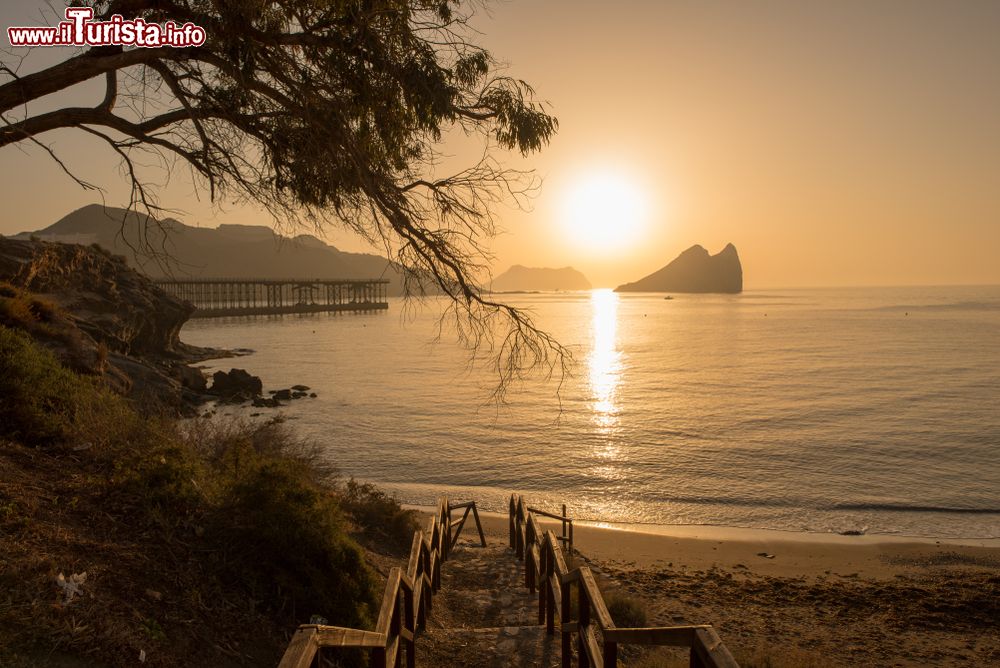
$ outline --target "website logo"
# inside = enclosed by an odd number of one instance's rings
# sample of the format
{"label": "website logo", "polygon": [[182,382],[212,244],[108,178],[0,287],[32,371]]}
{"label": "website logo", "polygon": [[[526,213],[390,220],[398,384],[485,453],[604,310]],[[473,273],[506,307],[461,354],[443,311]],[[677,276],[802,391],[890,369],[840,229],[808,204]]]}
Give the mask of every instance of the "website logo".
{"label": "website logo", "polygon": [[67,7],[64,12],[65,20],[54,27],[7,27],[8,41],[12,47],[56,46],[101,46],[105,45],[132,46],[145,48],[202,46],[206,40],[206,29],[189,22],[179,25],[172,20],[164,23],[146,22],[143,18],[126,19],[116,14],[106,21],[95,21],[93,7]]}

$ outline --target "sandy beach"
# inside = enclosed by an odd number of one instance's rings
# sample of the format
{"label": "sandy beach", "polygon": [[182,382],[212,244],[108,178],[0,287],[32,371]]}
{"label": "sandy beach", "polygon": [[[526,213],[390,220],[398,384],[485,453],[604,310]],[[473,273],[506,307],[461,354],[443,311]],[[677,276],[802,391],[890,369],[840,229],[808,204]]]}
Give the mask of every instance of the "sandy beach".
{"label": "sandy beach", "polygon": [[[642,602],[649,625],[712,623],[727,644],[744,665],[797,666],[991,666],[1000,664],[1000,541],[942,541],[884,536],[843,536],[691,526],[628,528],[585,524],[574,527],[576,562],[590,564],[607,592],[618,592]],[[482,512],[487,539],[507,541],[507,516]],[[548,524],[558,533],[557,523]]]}

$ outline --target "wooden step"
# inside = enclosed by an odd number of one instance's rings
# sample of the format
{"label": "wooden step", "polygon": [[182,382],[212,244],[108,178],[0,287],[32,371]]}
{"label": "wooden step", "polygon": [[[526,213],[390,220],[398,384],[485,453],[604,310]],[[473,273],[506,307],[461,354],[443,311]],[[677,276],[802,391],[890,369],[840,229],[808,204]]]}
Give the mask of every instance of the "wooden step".
{"label": "wooden step", "polygon": [[473,628],[429,629],[417,642],[417,665],[462,668],[557,668],[560,664],[560,651],[559,636],[548,637],[543,626],[508,626],[491,628]]}
{"label": "wooden step", "polygon": [[508,547],[494,543],[484,549],[476,545],[458,544],[442,568],[442,585],[435,602],[433,626],[449,628],[490,628],[528,626],[537,624],[537,595],[532,595],[524,585],[523,574]]}

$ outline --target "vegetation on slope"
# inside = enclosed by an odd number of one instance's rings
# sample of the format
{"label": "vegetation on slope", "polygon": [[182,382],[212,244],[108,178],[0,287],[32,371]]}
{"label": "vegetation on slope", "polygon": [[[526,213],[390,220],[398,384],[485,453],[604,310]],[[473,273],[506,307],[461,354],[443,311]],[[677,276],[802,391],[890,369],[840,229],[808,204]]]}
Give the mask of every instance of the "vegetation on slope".
{"label": "vegetation on slope", "polygon": [[[294,627],[318,614],[337,625],[368,628],[377,615],[378,582],[349,533],[353,519],[342,510],[343,491],[335,489],[335,471],[278,422],[218,424],[196,421],[179,424],[148,409],[141,411],[96,379],[67,369],[24,332],[0,324],[0,466],[4,471],[0,492],[0,644],[0,665],[30,665],[58,660],[63,655],[95,661],[95,665],[136,665],[142,655],[146,665],[252,665],[275,663]],[[402,532],[412,531],[412,519],[392,500],[369,490],[370,505],[356,491],[347,495],[349,508],[372,527],[382,518]],[[80,595],[68,601],[56,578],[86,572]]]}

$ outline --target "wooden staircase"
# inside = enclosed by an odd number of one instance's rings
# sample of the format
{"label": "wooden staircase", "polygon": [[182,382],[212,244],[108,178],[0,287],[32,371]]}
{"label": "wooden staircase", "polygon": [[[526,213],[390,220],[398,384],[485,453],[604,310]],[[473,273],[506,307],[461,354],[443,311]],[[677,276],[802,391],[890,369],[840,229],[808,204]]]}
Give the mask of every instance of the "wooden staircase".
{"label": "wooden staircase", "polygon": [[[563,547],[572,551],[572,523],[564,508],[561,516],[528,507],[523,499],[513,494],[509,502],[509,543],[487,545],[475,502],[451,504],[443,497],[425,531],[416,531],[406,570],[391,568],[377,625],[374,632],[321,625],[303,625],[295,633],[278,668],[308,668],[335,665],[337,654],[346,650],[368,652],[372,668],[427,666],[465,668],[570,668],[574,663],[583,668],[616,668],[619,645],[658,645],[689,648],[691,668],[739,668],[711,625],[646,628],[618,628],[612,620],[589,567],[568,568]],[[562,535],[542,530],[535,514],[561,522]],[[460,541],[461,531],[471,514],[479,534],[471,540]],[[452,519],[453,512],[464,509],[461,519]]]}

